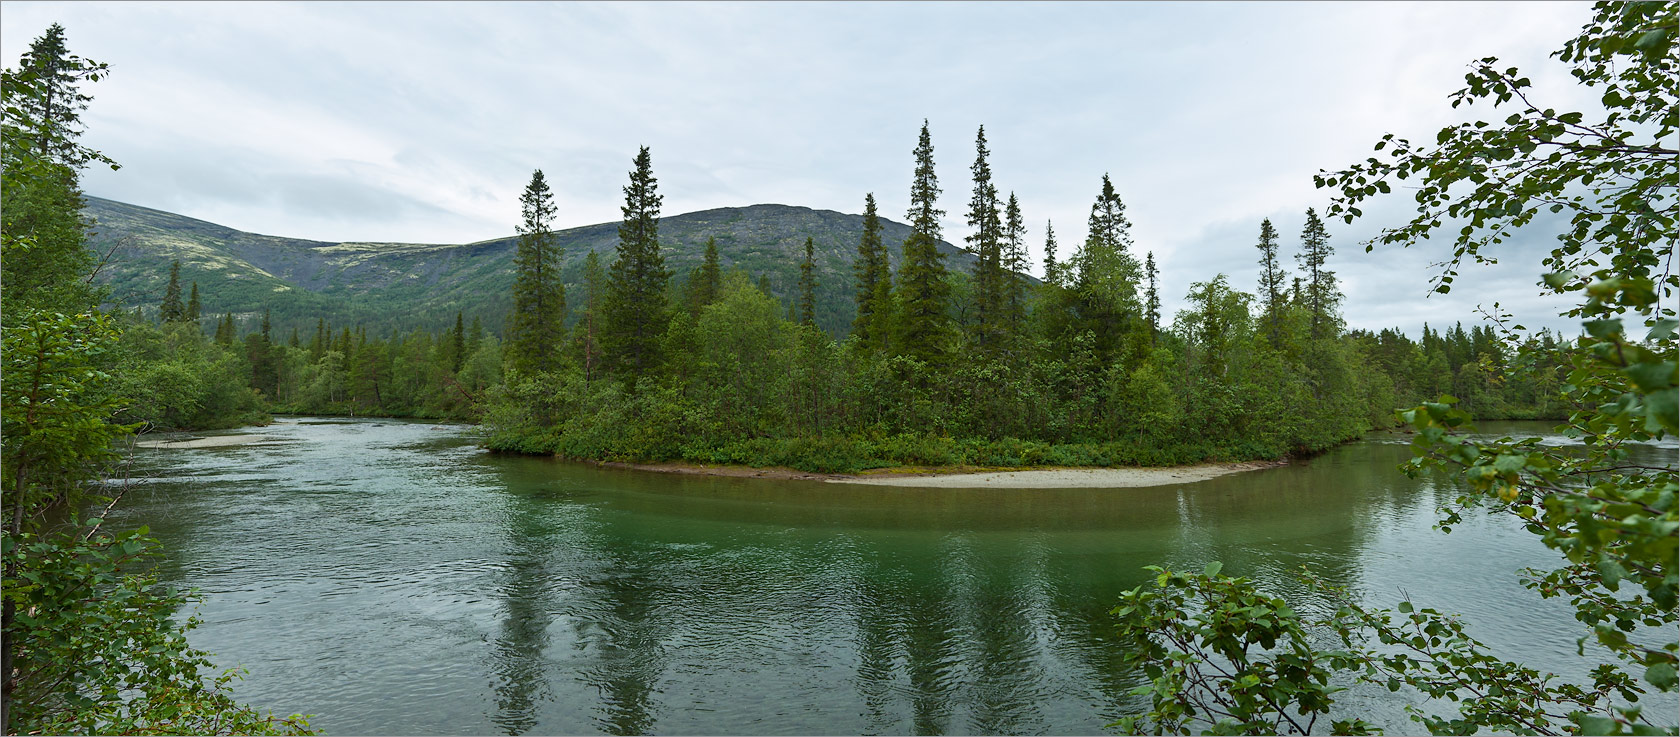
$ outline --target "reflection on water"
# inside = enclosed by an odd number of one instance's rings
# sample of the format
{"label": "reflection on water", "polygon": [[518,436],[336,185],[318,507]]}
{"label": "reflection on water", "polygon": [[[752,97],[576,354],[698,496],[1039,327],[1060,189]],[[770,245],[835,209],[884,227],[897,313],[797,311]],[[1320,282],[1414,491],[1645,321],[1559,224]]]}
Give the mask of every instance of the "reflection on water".
{"label": "reflection on water", "polygon": [[[269,709],[316,713],[315,724],[330,733],[418,734],[525,733],[1094,733],[1143,702],[1128,695],[1140,677],[1121,668],[1110,608],[1120,592],[1146,581],[1145,564],[1195,567],[1222,559],[1226,571],[1256,578],[1308,611],[1324,605],[1293,581],[1301,565],[1382,605],[1410,596],[1466,615],[1483,641],[1534,666],[1580,678],[1576,625],[1566,604],[1533,598],[1512,573],[1556,558],[1504,519],[1473,516],[1449,537],[1431,530],[1435,507],[1452,493],[1394,471],[1409,454],[1402,436],[1377,435],[1305,463],[1174,487],[1109,490],[926,490],[645,474],[482,453],[457,429],[405,422],[282,422],[262,430],[289,442],[208,450],[147,452],[142,459],[156,480],[131,493],[121,514],[130,524],[149,523],[171,553],[161,575],[205,594],[193,643],[251,671],[237,695]],[[1350,708],[1404,732],[1398,697],[1356,690],[1345,696]]]}

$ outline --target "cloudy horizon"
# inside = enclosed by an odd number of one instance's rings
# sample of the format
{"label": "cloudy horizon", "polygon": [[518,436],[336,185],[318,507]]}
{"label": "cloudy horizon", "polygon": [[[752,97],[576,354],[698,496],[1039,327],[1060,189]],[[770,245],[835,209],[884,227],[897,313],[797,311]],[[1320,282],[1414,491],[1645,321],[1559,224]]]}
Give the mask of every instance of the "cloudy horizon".
{"label": "cloudy horizon", "polygon": [[[1363,160],[1385,132],[1421,141],[1472,113],[1502,119],[1503,110],[1452,111],[1447,102],[1472,60],[1490,55],[1523,69],[1549,107],[1590,110],[1595,102],[1575,89],[1564,65],[1547,58],[1589,18],[1589,3],[647,4],[111,3],[6,2],[0,49],[8,68],[49,23],[63,23],[71,52],[112,65],[110,78],[90,85],[84,142],[123,163],[121,171],[90,170],[83,181],[87,193],[260,233],[329,241],[469,242],[510,235],[518,219],[517,197],[533,169],[542,168],[556,191],[560,229],[617,220],[623,184],[638,146],[650,146],[667,214],[771,202],[856,213],[872,191],[885,217],[904,220],[916,133],[925,118],[934,136],[946,241],[962,243],[976,128],[985,125],[995,184],[1022,199],[1035,273],[1040,274],[1045,222],[1054,222],[1063,258],[1083,239],[1090,204],[1108,173],[1128,208],[1138,255],[1152,251],[1160,265],[1164,314],[1180,308],[1189,285],[1225,272],[1234,287],[1253,292],[1259,220],[1270,217],[1292,256],[1307,207],[1324,208],[1330,195],[1313,187],[1312,174]],[[1499,266],[1467,266],[1453,294],[1424,298],[1447,244],[1366,254],[1360,242],[1410,216],[1412,202],[1396,192],[1351,225],[1329,222],[1349,327],[1372,329],[1477,322],[1476,307],[1500,303],[1527,325],[1577,333],[1576,321],[1555,316],[1567,304],[1538,297],[1539,261],[1556,231],[1533,227],[1503,247]]]}

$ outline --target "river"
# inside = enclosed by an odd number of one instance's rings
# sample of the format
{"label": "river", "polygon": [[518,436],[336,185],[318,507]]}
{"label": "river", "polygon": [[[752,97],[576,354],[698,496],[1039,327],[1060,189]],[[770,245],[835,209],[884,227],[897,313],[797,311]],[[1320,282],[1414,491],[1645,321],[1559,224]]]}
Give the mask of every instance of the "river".
{"label": "river", "polygon": [[[1303,565],[1376,605],[1391,606],[1402,597],[1466,616],[1477,636],[1507,657],[1579,680],[1586,670],[1575,643],[1583,633],[1566,602],[1541,600],[1520,586],[1514,571],[1558,560],[1507,517],[1474,513],[1447,535],[1433,529],[1437,506],[1455,495],[1443,482],[1407,479],[1394,468],[1409,456],[1406,436],[1379,432],[1308,461],[1178,486],[1105,490],[986,490],[914,489],[657,474],[490,454],[476,448],[469,428],[393,421],[283,418],[258,432],[269,441],[227,448],[138,451],[139,482],[118,507],[119,524],[148,524],[168,551],[159,573],[167,583],[199,589],[201,625],[189,638],[222,665],[249,668],[236,697],[267,710],[314,713],[313,726],[332,734],[734,734],[959,733],[1094,734],[1144,701],[1126,694],[1141,681],[1121,667],[1110,610],[1120,592],[1146,581],[1148,563],[1198,569],[1220,559],[1227,574],[1253,577],[1309,612],[1321,604],[1292,577]],[[1344,708],[1403,734],[1405,695],[1358,688],[1342,697]],[[1673,695],[1647,705],[1647,714],[1675,714]],[[1541,431],[1545,424],[1487,426],[1490,432]],[[1673,444],[1649,452],[1674,463]]]}

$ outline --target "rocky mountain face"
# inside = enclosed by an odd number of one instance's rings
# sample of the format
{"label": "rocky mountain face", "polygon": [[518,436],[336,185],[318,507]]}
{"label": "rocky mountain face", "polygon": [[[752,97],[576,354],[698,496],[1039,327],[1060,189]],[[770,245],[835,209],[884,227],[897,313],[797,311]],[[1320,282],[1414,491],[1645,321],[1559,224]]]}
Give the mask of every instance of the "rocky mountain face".
{"label": "rocky mountain face", "polygon": [[[498,331],[512,301],[514,236],[466,244],[324,242],[249,233],[171,213],[88,196],[86,214],[94,223],[91,247],[111,257],[98,277],[110,287],[110,304],[132,311],[137,307],[154,316],[166,288],[170,262],[180,260],[183,292],[197,281],[207,327],[222,313],[233,312],[246,330],[268,309],[276,339],[283,339],[294,326],[308,335],[319,317],[336,326],[364,326],[372,333],[452,326],[457,311]],[[798,270],[807,236],[814,240],[818,283],[818,323],[836,337],[845,335],[855,314],[853,261],[862,232],[862,216],[786,205],[765,204],[688,213],[661,218],[659,238],[676,286],[702,261],[707,238],[715,238],[724,270],[741,269],[755,281],[765,276],[773,294],[789,304],[796,300]],[[573,318],[583,297],[582,270],[587,252],[595,250],[605,269],[615,257],[618,222],[571,228],[557,233],[564,256],[563,275]],[[882,218],[884,239],[895,267],[909,226]],[[967,275],[976,257],[948,243],[940,242],[948,270]]]}

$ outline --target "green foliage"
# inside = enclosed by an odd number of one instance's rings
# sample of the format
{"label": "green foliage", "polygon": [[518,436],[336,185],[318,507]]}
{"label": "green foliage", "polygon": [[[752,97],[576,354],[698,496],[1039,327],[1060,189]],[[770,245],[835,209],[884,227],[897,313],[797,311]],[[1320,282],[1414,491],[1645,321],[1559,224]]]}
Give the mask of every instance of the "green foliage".
{"label": "green foliage", "polygon": [[7,696],[11,733],[80,734],[252,734],[293,735],[312,734],[304,716],[276,717],[236,703],[229,688],[238,675],[234,670],[207,677],[200,672],[213,668],[207,653],[190,647],[185,634],[198,624],[195,618],[178,627],[171,618],[190,599],[158,585],[154,574],[137,573],[159,550],[144,528],[118,536],[101,531],[98,518],[60,532],[7,534],[4,540],[5,606],[10,616],[5,634],[16,679]]}
{"label": "green foliage", "polygon": [[669,274],[665,267],[658,236],[659,212],[663,196],[657,195],[657,180],[652,176],[650,150],[643,146],[634,161],[629,183],[624,189],[623,221],[619,228],[619,243],[617,256],[611,266],[603,314],[605,326],[601,338],[606,364],[617,377],[629,382],[652,375],[662,363],[660,341],[668,319],[666,293]]}
{"label": "green foliage", "polygon": [[[1558,246],[1543,262],[1545,287],[1580,300],[1567,314],[1583,318],[1584,334],[1567,354],[1568,376],[1545,384],[1572,413],[1562,430],[1582,445],[1563,449],[1545,447],[1537,438],[1482,441],[1466,436],[1472,417],[1449,395],[1398,414],[1415,431],[1409,473],[1445,472],[1459,479],[1462,493],[1443,511],[1442,530],[1449,533],[1467,507],[1509,514],[1560,556],[1557,569],[1522,571],[1524,583],[1544,598],[1567,597],[1586,632],[1616,659],[1592,668],[1590,684],[1575,684],[1499,658],[1469,636],[1461,619],[1406,601],[1394,611],[1367,608],[1307,574],[1307,582],[1337,603],[1337,613],[1316,624],[1348,649],[1314,654],[1362,681],[1457,703],[1457,716],[1441,717],[1414,706],[1411,717],[1434,734],[1470,734],[1485,730],[1523,734],[1674,734],[1651,723],[1637,703],[1642,693],[1676,691],[1677,552],[1680,540],[1675,469],[1632,463],[1625,446],[1676,434],[1677,351],[1674,299],[1680,287],[1672,259],[1678,153],[1663,144],[1675,133],[1674,3],[1599,3],[1583,32],[1557,53],[1584,86],[1599,89],[1606,115],[1591,123],[1580,113],[1541,109],[1527,97],[1528,80],[1490,57],[1475,64],[1453,106],[1483,101],[1520,107],[1500,124],[1478,121],[1442,129],[1431,148],[1386,135],[1375,147],[1384,155],[1316,180],[1339,191],[1328,213],[1352,221],[1364,201],[1390,190],[1392,181],[1413,178],[1418,213],[1408,224],[1384,229],[1371,244],[1411,245],[1459,220],[1453,258],[1436,283],[1436,291],[1450,291],[1458,266],[1533,221],[1541,208],[1571,214]],[[1518,325],[1502,341],[1487,332],[1424,334],[1421,363],[1396,336],[1356,336],[1387,366],[1418,365],[1407,379],[1469,389],[1481,407],[1498,405],[1500,377],[1515,366],[1554,380],[1559,358],[1549,335],[1521,337]],[[1244,580],[1163,577],[1168,605],[1156,619],[1117,609],[1129,636],[1218,649],[1223,632],[1179,627],[1186,596],[1214,585],[1224,592],[1208,609],[1254,594]],[[1154,710],[1126,726],[1153,721],[1178,730],[1187,724],[1182,706],[1245,687],[1244,677],[1222,672],[1208,678],[1158,678]],[[1153,672],[1173,674],[1177,653],[1154,646],[1142,659]],[[1299,689],[1326,682],[1317,674],[1296,674],[1280,685]],[[1641,320],[1645,339],[1630,337],[1625,321]],[[1243,730],[1274,731],[1263,721],[1251,721]],[[1516,356],[1506,356],[1501,341],[1519,345]]]}
{"label": "green foliage", "polygon": [[976,137],[976,159],[971,168],[974,184],[967,222],[976,231],[965,239],[977,257],[973,270],[971,308],[967,317],[970,342],[983,352],[994,356],[1004,348],[1009,323],[1008,280],[1003,257],[1004,236],[997,190],[991,179],[983,125]]}
{"label": "green foliage", "polygon": [[558,368],[563,343],[566,303],[560,272],[562,257],[552,227],[556,212],[551,193],[541,170],[535,170],[521,197],[522,224],[518,227],[519,237],[514,262],[516,275],[512,290],[513,308],[509,318],[506,345],[510,370],[516,372],[547,372]]}
{"label": "green foliage", "polygon": [[814,326],[817,282],[815,272],[814,243],[812,239],[807,237],[805,247],[805,256],[800,265],[799,294],[799,322],[803,325]]}
{"label": "green foliage", "polygon": [[925,361],[940,362],[948,351],[951,332],[949,309],[950,286],[947,280],[943,257],[937,247],[940,230],[939,219],[944,212],[936,207],[939,189],[932,159],[933,149],[927,121],[924,121],[915,153],[916,164],[911,191],[911,207],[908,214],[912,227],[911,235],[904,241],[894,313],[896,319],[893,346],[897,352]]}
{"label": "green foliage", "polygon": [[854,299],[857,306],[857,315],[852,326],[852,334],[867,347],[879,350],[885,350],[891,333],[893,317],[893,299],[891,274],[888,253],[882,241],[881,226],[875,199],[869,192],[866,196],[862,233],[854,266],[857,287]]}
{"label": "green foliage", "polygon": [[1258,292],[1263,304],[1264,317],[1269,335],[1275,343],[1280,337],[1282,314],[1286,307],[1284,301],[1286,275],[1278,256],[1278,232],[1268,219],[1263,219],[1256,248],[1261,252],[1259,263],[1261,267],[1258,282]]}
{"label": "green foliage", "polygon": [[[1350,651],[1319,651],[1307,625],[1286,602],[1258,591],[1249,579],[1220,576],[1221,565],[1215,561],[1201,574],[1188,574],[1149,566],[1156,576],[1152,587],[1139,587],[1122,594],[1120,603],[1113,611],[1127,640],[1124,663],[1140,669],[1151,682],[1132,691],[1152,698],[1148,714],[1124,717],[1114,725],[1127,734],[1189,734],[1191,725],[1206,725],[1203,734],[1309,734],[1321,717],[1328,715],[1338,688],[1330,685],[1332,674],[1352,667],[1358,657]],[[1358,719],[1331,723],[1333,734],[1373,734],[1372,726]]]}
{"label": "green foliage", "polygon": [[151,430],[209,430],[265,423],[268,419],[261,396],[248,386],[252,368],[244,352],[214,343],[191,324],[169,322],[161,326],[132,322],[125,325],[115,347],[116,362],[127,368],[116,376],[114,393],[125,400],[113,415],[120,422]]}

